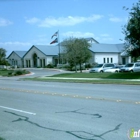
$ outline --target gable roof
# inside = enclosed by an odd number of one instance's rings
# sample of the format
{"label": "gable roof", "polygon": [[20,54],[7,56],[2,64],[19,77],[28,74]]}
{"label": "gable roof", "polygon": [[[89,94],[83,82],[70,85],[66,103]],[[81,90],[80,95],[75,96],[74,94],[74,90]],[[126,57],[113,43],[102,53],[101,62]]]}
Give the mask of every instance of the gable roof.
{"label": "gable roof", "polygon": [[53,46],[54,45],[34,45],[34,46],[44,53],[46,55],[58,55],[58,46],[57,45]]}
{"label": "gable roof", "polygon": [[92,44],[91,48],[89,49],[93,52],[96,52],[101,53],[101,52],[105,53],[109,52],[110,53],[119,53],[121,52],[125,49],[124,46],[125,48],[124,44]]}
{"label": "gable roof", "polygon": [[33,45],[26,53],[23,57],[25,57],[28,52],[34,47],[44,54],[44,55],[49,56],[54,56],[58,55],[58,46],[48,45]]}
{"label": "gable roof", "polygon": [[12,54],[12,53],[16,53],[20,58],[24,58],[23,57],[27,51],[12,51],[10,55],[6,58],[8,59]]}
{"label": "gable roof", "polygon": [[25,54],[27,51],[13,51],[22,58]]}
{"label": "gable roof", "polygon": [[84,38],[88,41],[91,41],[92,44],[92,42],[99,43],[98,41],[91,37],[87,38]]}

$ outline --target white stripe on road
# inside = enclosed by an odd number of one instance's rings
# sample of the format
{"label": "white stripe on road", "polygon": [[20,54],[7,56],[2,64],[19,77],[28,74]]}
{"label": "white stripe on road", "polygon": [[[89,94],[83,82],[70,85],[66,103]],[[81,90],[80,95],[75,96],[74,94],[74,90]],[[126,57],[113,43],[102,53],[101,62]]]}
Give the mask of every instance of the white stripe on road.
{"label": "white stripe on road", "polygon": [[24,113],[32,115],[36,115],[36,113],[29,112],[21,110],[8,107],[2,106],[0,106],[0,108],[2,108],[15,111]]}

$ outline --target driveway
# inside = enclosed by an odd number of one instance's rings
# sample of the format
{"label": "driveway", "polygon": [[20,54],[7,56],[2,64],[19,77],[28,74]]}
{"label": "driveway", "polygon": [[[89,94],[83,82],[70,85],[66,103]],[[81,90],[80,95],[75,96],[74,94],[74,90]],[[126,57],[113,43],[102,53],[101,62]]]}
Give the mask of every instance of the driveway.
{"label": "driveway", "polygon": [[28,75],[28,74],[24,76],[32,77],[36,77],[45,76],[50,76],[55,74],[59,74],[65,72],[64,70],[54,69],[40,68],[33,68],[29,69],[25,69],[31,72],[32,73]]}

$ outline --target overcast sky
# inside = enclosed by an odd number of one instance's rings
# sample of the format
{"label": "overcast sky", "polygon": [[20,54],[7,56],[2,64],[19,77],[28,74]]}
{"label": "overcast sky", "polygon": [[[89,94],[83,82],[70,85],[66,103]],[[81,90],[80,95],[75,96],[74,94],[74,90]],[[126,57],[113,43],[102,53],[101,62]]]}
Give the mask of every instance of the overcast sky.
{"label": "overcast sky", "polygon": [[122,27],[127,23],[128,15],[128,11],[123,10],[123,6],[128,7],[126,8],[131,8],[134,3],[138,2],[138,0],[0,0],[0,48],[5,48],[8,56],[13,50],[27,50],[33,45],[47,45],[56,38],[51,39],[51,37],[55,32],[59,30],[59,35],[60,41],[69,37],[92,37],[100,43],[113,44],[124,43],[120,39],[124,40],[124,36],[122,33]]}

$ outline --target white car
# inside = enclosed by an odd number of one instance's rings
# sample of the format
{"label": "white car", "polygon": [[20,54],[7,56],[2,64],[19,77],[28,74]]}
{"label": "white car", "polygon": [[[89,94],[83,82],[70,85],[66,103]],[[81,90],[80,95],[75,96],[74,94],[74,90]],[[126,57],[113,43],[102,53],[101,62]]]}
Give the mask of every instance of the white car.
{"label": "white car", "polygon": [[89,73],[99,72],[103,73],[101,72],[104,72],[104,70],[109,69],[116,66],[115,64],[109,63],[105,63],[103,64],[99,64],[94,67],[91,69],[90,69]]}
{"label": "white car", "polygon": [[122,69],[121,67],[121,72],[140,72],[140,62],[136,62],[134,63],[130,63],[126,64]]}
{"label": "white car", "polygon": [[108,69],[104,70],[104,72],[108,72],[115,73],[121,72],[120,71],[121,66],[116,67],[118,66]]}

